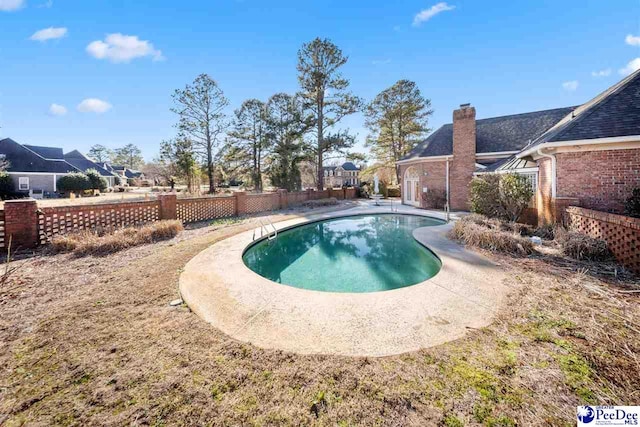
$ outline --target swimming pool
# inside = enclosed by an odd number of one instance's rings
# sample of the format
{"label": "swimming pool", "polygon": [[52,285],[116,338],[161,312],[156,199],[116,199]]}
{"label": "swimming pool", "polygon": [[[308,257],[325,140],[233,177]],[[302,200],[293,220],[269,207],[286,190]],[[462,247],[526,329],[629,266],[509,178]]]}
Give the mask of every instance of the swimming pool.
{"label": "swimming pool", "polygon": [[411,234],[415,228],[445,224],[441,220],[420,216],[396,214],[371,214],[336,218],[310,223],[281,232],[276,240],[262,240],[246,249],[243,255],[244,264],[258,274],[275,282],[299,288],[319,291],[353,293],[386,291],[413,285],[424,281],[437,274],[441,267],[441,262],[433,253],[415,240]]}

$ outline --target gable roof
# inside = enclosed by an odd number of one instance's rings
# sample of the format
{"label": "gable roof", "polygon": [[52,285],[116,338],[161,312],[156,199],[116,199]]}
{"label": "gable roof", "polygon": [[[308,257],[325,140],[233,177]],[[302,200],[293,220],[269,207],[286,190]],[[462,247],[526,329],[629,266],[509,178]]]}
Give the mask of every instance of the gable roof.
{"label": "gable roof", "polygon": [[[520,150],[530,142],[541,135],[568,114],[576,107],[566,107],[504,116],[476,120],[476,153],[488,153]],[[438,129],[422,142],[417,145],[403,160],[421,157],[428,157],[449,155],[453,154],[453,124],[446,124]]]}
{"label": "gable roof", "polygon": [[349,171],[355,171],[359,170],[359,168],[355,166],[356,165],[352,162],[345,162],[342,166],[343,169]]}
{"label": "gable roof", "polygon": [[101,176],[111,177],[115,175],[113,174],[88,158],[77,150],[74,150],[70,152],[63,155],[66,162],[83,172],[85,172],[89,169],[93,169],[97,170]]}
{"label": "gable roof", "polygon": [[50,160],[43,157],[31,149],[16,142],[10,138],[0,139],[0,154],[4,155],[9,164],[7,171],[12,172],[51,173],[60,173],[77,172],[77,169],[63,160]]}
{"label": "gable roof", "polygon": [[50,147],[38,146],[23,144],[23,146],[34,152],[40,156],[46,159],[51,160],[64,160],[64,157],[62,148],[54,147]]}
{"label": "gable roof", "polygon": [[546,132],[525,148],[530,149],[543,143],[629,136],[640,135],[640,69],[574,110]]}

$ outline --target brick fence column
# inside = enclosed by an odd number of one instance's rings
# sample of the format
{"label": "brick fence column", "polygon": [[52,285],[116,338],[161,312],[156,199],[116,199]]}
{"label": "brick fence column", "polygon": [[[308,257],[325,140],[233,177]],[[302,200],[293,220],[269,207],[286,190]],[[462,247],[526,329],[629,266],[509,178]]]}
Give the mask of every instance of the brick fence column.
{"label": "brick fence column", "polygon": [[278,189],[277,192],[279,196],[279,203],[280,209],[287,209],[288,207],[288,199],[287,190],[285,189]]}
{"label": "brick fence column", "polygon": [[18,249],[33,248],[38,244],[37,215],[37,204],[36,200],[30,199],[24,200],[12,200],[6,201],[4,205],[5,219],[5,239],[6,245],[11,238],[12,249]]}
{"label": "brick fence column", "polygon": [[174,193],[170,193],[168,194],[162,194],[158,195],[158,200],[160,204],[160,220],[173,220],[177,219],[177,195]]}
{"label": "brick fence column", "polygon": [[239,216],[246,214],[247,210],[247,197],[246,192],[242,191],[241,191],[233,193],[235,198],[236,198],[236,215]]}

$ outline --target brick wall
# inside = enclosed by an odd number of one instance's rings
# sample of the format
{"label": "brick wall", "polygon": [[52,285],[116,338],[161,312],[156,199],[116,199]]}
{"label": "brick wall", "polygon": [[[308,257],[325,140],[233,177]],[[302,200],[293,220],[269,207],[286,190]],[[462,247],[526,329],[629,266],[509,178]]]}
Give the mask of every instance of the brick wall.
{"label": "brick wall", "polygon": [[[411,165],[401,165],[400,167],[401,181],[402,179],[401,192],[402,199],[404,202],[404,174],[409,167],[413,167],[418,171],[420,178],[420,192],[425,187],[431,190],[435,190],[446,191],[446,161],[438,161],[430,162],[423,162]],[[420,195],[420,207],[424,208],[428,208],[425,201]]]}
{"label": "brick wall", "polygon": [[622,213],[624,208],[624,202],[631,194],[632,189],[640,186],[640,149],[626,149],[622,150],[615,150],[563,153],[557,154],[557,196],[578,198],[581,207],[616,213]]}
{"label": "brick wall", "polygon": [[476,155],[476,122],[475,120],[476,112],[474,107],[463,107],[453,112],[453,159],[451,163],[450,185],[451,195],[450,194],[451,208],[454,210],[469,210],[469,185],[475,171]]}
{"label": "brick wall", "polygon": [[566,211],[572,229],[595,238],[601,239],[606,241],[609,248],[620,263],[631,270],[640,274],[640,219],[634,218],[577,207],[569,207]]}
{"label": "brick wall", "polygon": [[[233,196],[211,197],[202,197],[178,199],[176,194],[160,194],[158,200],[86,205],[74,205],[38,208],[36,200],[26,199],[5,202],[5,209],[0,211],[0,247],[5,247],[11,235],[13,248],[28,248],[49,242],[55,235],[82,229],[93,229],[101,227],[126,227],[166,219],[178,219],[185,223],[195,222],[280,209],[306,201],[328,197],[328,191],[319,192],[311,191],[288,193],[284,189],[274,193],[268,193],[249,195],[243,192],[236,192]],[[331,195],[343,199],[351,199],[356,197],[355,189],[331,190]]]}

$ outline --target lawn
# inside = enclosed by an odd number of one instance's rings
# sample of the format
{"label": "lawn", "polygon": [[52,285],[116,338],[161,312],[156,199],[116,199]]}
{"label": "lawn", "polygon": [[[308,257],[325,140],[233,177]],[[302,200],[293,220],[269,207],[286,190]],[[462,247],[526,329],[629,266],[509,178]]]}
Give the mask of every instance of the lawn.
{"label": "lawn", "polygon": [[[0,425],[111,425],[134,424],[167,425],[437,425],[456,426],[478,424],[497,426],[526,425],[574,425],[577,404],[638,404],[640,397],[640,293],[628,292],[639,281],[620,274],[610,265],[593,266],[553,256],[518,258],[490,255],[507,270],[512,293],[491,327],[470,330],[465,338],[418,352],[383,358],[355,358],[328,356],[304,356],[262,349],[233,340],[208,325],[184,306],[172,307],[167,304],[178,297],[177,282],[182,266],[200,251],[219,240],[256,226],[253,219],[188,229],[172,240],[133,248],[100,258],[42,254],[16,262],[20,267],[0,292]],[[283,214],[271,217],[275,221],[292,217]]]}

